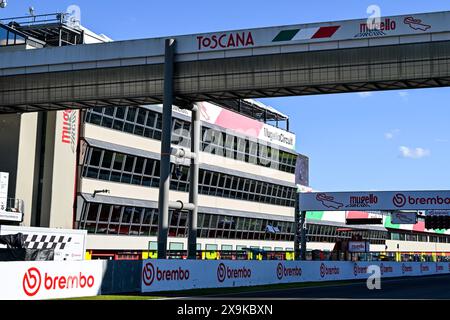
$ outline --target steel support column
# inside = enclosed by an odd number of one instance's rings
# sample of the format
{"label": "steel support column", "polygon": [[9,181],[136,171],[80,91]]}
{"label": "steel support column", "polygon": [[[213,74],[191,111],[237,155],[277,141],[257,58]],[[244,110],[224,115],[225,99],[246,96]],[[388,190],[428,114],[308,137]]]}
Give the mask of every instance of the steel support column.
{"label": "steel support column", "polygon": [[306,253],[307,249],[306,247],[307,243],[306,239],[307,235],[306,222],[306,211],[301,211],[300,216],[300,225],[301,231],[300,235],[301,235],[300,239],[301,245],[301,249],[300,254],[301,260],[306,260]]}
{"label": "steel support column", "polygon": [[199,157],[201,125],[200,118],[200,106],[197,102],[192,108],[191,131],[191,153],[193,153],[197,156],[191,158],[190,169],[189,202],[195,206],[189,213],[188,224],[189,228],[188,233],[188,259],[196,259],[197,245],[197,231],[198,209],[198,193],[199,171]]}
{"label": "steel support column", "polygon": [[174,39],[166,39],[165,44],[164,80],[163,112],[162,115],[162,131],[161,150],[160,173],[159,195],[158,210],[158,259],[166,259],[167,255],[167,245],[169,209],[170,172],[171,141],[172,117],[172,108],[174,97],[174,88],[173,84],[175,41]]}
{"label": "steel support column", "polygon": [[301,236],[300,225],[301,227],[300,220],[299,199],[298,193],[296,196],[295,206],[294,221],[294,259],[299,260],[301,256],[301,251],[300,246]]}
{"label": "steel support column", "polygon": [[295,226],[294,247],[294,256],[296,260],[306,260],[307,231],[306,226],[306,211],[300,211],[299,195],[298,193],[296,197],[295,208],[295,223],[294,221]]}

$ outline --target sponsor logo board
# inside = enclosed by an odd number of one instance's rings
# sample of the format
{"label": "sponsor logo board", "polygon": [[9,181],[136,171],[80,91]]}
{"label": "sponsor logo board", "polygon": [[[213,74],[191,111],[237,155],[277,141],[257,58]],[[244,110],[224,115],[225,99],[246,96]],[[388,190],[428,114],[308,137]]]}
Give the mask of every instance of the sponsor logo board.
{"label": "sponsor logo board", "polygon": [[104,261],[66,261],[62,262],[54,261],[46,261],[38,262],[35,261],[31,262],[16,262],[0,263],[0,281],[2,285],[0,288],[0,300],[48,299],[90,296],[100,294],[101,283],[103,277]]}
{"label": "sponsor logo board", "polygon": [[442,210],[450,210],[450,191],[411,191],[399,192],[384,191],[380,192],[337,192],[303,193],[299,194],[300,200],[301,210],[305,211],[326,210],[332,211],[351,210],[360,210],[362,209],[370,211],[375,210],[386,210],[390,211],[405,210],[425,210],[429,209]]}
{"label": "sponsor logo board", "polygon": [[[389,262],[359,262],[341,261],[331,262],[309,261],[205,261],[173,260],[169,261],[161,260],[148,260],[143,262],[142,269],[142,292],[152,292],[172,290],[181,290],[197,288],[230,287],[285,283],[316,281],[326,281],[367,278],[372,274],[368,273],[368,266],[380,266],[381,277],[419,276],[424,273],[429,274],[450,272],[450,264],[442,263],[427,263],[413,262],[409,263]],[[189,276],[186,276],[188,270]],[[158,269],[160,274],[158,277]]]}

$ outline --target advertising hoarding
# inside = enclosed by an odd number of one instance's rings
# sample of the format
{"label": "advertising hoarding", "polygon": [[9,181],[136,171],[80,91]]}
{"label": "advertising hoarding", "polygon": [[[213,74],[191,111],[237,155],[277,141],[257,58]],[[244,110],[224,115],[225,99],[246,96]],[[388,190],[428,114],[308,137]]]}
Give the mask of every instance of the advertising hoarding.
{"label": "advertising hoarding", "polygon": [[[294,150],[295,148],[296,138],[295,134],[289,132],[264,123],[259,121],[221,107],[212,103],[206,102],[199,102],[200,108],[200,119],[205,122],[217,125],[224,128],[240,133],[243,135],[258,139],[274,145],[282,146]],[[172,109],[176,112],[181,113],[189,117],[191,116],[191,112],[189,110],[181,109],[175,107]]]}
{"label": "advertising hoarding", "polygon": [[366,241],[349,241],[348,244],[348,251],[351,252],[369,252],[370,250],[370,243]]}
{"label": "advertising hoarding", "polygon": [[303,155],[299,154],[297,156],[295,171],[295,181],[296,185],[309,186],[309,158]]}
{"label": "advertising hoarding", "polygon": [[417,222],[417,213],[415,212],[403,212],[397,211],[391,213],[391,223],[396,224],[416,224]]}
{"label": "advertising hoarding", "polygon": [[105,261],[96,260],[94,261],[70,261],[72,262],[40,261],[0,262],[0,300],[34,300],[64,298],[77,297],[94,296],[100,294],[101,285],[105,267]]}
{"label": "advertising hoarding", "polygon": [[450,216],[450,210],[426,210],[425,214],[427,215],[434,216]]}
{"label": "advertising hoarding", "polygon": [[370,211],[418,210],[436,209],[441,210],[450,210],[450,191],[389,191],[375,192],[370,191],[368,192],[330,192],[308,193],[299,193],[301,211],[314,211],[318,210],[339,211],[351,210]]}
{"label": "advertising hoarding", "polygon": [[239,49],[249,49],[250,52],[260,48],[278,45],[297,45],[300,51],[308,50],[306,45],[302,50],[300,45],[335,41],[367,40],[401,36],[413,36],[450,31],[448,23],[450,19],[450,11],[380,17],[379,21],[369,18],[339,21],[291,25],[237,30],[181,36],[174,37],[177,41],[177,53],[181,54],[186,53],[216,51],[227,51]]}
{"label": "advertising hoarding", "polygon": [[[54,249],[54,261],[75,261],[84,260],[86,250],[87,230],[81,230],[68,229],[46,228],[34,227],[12,226],[0,225],[0,235],[4,235],[21,233],[24,234],[25,243],[25,247],[31,249]],[[0,244],[0,248],[5,247]]]}
{"label": "advertising hoarding", "polygon": [[379,268],[382,277],[420,276],[420,275],[450,273],[450,262],[444,262],[437,263],[431,262],[361,262],[339,261],[244,261],[222,260],[154,260],[144,260],[142,264],[141,292],[152,292],[174,290],[247,286],[282,283],[328,281],[358,279],[366,279],[372,274],[368,272],[368,266],[375,266]]}
{"label": "advertising hoarding", "polygon": [[[7,205],[8,189],[9,177],[9,173],[4,172],[0,172],[0,214],[1,215],[2,212],[6,211]],[[1,216],[0,216],[0,220],[1,220]]]}

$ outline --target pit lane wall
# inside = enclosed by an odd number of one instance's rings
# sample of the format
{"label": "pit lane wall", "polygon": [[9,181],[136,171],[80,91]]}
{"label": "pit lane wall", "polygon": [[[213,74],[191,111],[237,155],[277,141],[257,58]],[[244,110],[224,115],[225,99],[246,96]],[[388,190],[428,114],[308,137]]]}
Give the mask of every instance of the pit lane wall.
{"label": "pit lane wall", "polygon": [[131,261],[137,268],[130,268],[129,263],[121,264],[117,261],[92,260],[88,261],[72,261],[0,262],[0,300],[37,300],[82,297],[124,292],[146,292],[169,291],[205,288],[238,287],[283,283],[364,279],[373,274],[367,272],[370,265],[379,266],[381,277],[400,277],[445,274],[450,274],[450,262],[407,262],[403,263],[393,262],[372,262],[308,261],[304,262],[290,261],[255,261],[201,260],[197,261],[181,260],[155,260]]}
{"label": "pit lane wall", "polygon": [[431,275],[450,273],[450,262],[406,262],[402,263],[396,262],[366,262],[332,261],[309,261],[305,262],[289,261],[226,261],[220,260],[212,261],[166,260],[144,260],[142,266],[142,273],[141,292],[152,292],[193,289],[250,286],[283,283],[329,281],[343,280],[366,279],[374,273],[368,273],[368,267],[372,265],[378,266],[382,278],[393,277],[401,277]]}

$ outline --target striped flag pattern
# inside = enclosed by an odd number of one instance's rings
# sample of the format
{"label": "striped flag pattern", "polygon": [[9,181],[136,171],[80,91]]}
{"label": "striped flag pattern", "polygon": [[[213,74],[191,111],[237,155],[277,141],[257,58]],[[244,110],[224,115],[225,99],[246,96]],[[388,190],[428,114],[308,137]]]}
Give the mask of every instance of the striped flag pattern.
{"label": "striped flag pattern", "polygon": [[[312,222],[315,220],[335,222],[345,223],[347,217],[348,218],[352,219],[359,218],[369,218],[371,214],[369,212],[359,211],[313,211],[311,212],[307,212],[306,219]],[[428,232],[438,234],[450,234],[450,230],[431,230],[425,229],[425,225],[423,221],[420,221],[416,224],[392,224],[390,215],[383,215],[383,224],[386,228],[406,230],[422,232]]]}
{"label": "striped flag pattern", "polygon": [[278,33],[272,41],[272,42],[293,41],[299,40],[318,39],[331,38],[341,26],[327,26],[325,27],[317,27],[311,28],[297,29],[283,30]]}

